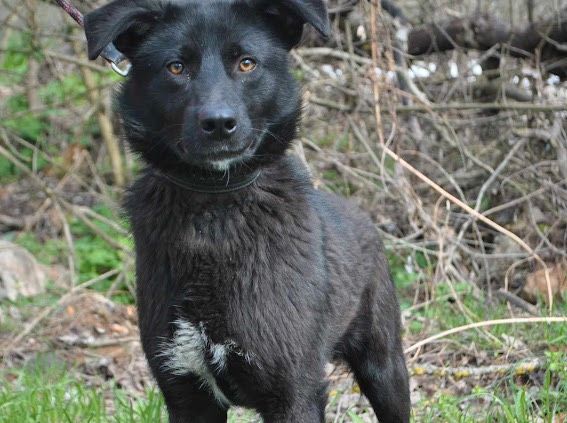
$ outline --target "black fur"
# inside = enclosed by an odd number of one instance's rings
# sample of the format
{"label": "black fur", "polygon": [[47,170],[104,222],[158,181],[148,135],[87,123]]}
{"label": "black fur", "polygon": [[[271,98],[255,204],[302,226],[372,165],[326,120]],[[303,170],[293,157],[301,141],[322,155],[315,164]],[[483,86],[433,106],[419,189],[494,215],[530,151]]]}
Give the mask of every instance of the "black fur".
{"label": "black fur", "polygon": [[[199,0],[118,0],[85,16],[90,58],[95,58],[111,40],[128,56],[134,67],[119,96],[119,109],[129,144],[149,165],[128,192],[126,203],[136,243],[138,303],[142,343],[151,368],[165,397],[171,422],[226,422],[227,405],[217,401],[202,379],[193,374],[177,376],[165,367],[164,345],[175,335],[175,320],[182,319],[201,329],[211,345],[229,345],[224,366],[215,366],[208,350],[204,353],[210,373],[230,403],[259,410],[265,422],[307,423],[323,421],[327,396],[324,369],[327,362],[336,358],[347,362],[381,422],[408,422],[410,410],[407,373],[401,344],[399,309],[381,244],[371,220],[346,200],[314,189],[302,164],[285,153],[295,135],[300,109],[300,96],[287,62],[287,51],[298,42],[305,22],[327,36],[329,27],[323,1]],[[174,183],[163,174],[186,180],[239,177],[261,169],[260,177],[251,185],[238,191],[220,194],[196,193]],[[229,111],[238,125],[231,138],[209,137],[198,126],[204,110]],[[246,75],[234,69],[242,56],[255,58],[258,68]],[[184,75],[172,75],[165,66],[176,59],[185,65]],[[219,157],[232,159],[229,169],[215,170],[214,163]]]}

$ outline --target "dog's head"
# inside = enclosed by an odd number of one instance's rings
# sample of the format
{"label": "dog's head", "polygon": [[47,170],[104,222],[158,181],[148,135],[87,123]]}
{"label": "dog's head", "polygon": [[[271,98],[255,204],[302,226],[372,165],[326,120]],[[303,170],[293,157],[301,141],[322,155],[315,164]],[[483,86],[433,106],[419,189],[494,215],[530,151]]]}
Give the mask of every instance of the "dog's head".
{"label": "dog's head", "polygon": [[325,3],[321,0],[117,0],[86,15],[85,26],[90,59],[96,59],[107,44],[113,41],[132,63],[132,69],[119,98],[120,110],[128,138],[134,148],[148,161],[159,167],[183,165],[222,170],[234,165],[266,160],[283,153],[294,136],[300,109],[298,90],[289,70],[287,52],[301,40],[304,24],[310,24],[324,36],[328,36],[329,26]]}

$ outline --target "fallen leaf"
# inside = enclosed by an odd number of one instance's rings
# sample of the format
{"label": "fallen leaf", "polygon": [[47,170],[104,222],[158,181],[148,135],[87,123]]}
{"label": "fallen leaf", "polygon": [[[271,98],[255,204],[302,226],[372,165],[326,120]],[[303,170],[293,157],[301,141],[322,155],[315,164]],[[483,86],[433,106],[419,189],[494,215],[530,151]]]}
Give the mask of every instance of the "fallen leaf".
{"label": "fallen leaf", "polygon": [[135,317],[136,313],[136,311],[135,307],[130,305],[126,307],[126,313],[128,317]]}
{"label": "fallen leaf", "polygon": [[[533,303],[537,302],[538,297],[543,297],[547,303],[548,301],[548,285],[544,268],[527,275],[521,296],[528,301]],[[549,279],[551,291],[554,298],[561,299],[567,290],[567,261],[566,261],[553,265],[548,265],[549,273]]]}
{"label": "fallen leaf", "polygon": [[61,163],[57,166],[52,166],[47,168],[46,173],[51,176],[63,176],[64,174],[75,166],[80,166],[86,155],[86,148],[79,144],[71,144],[60,154],[62,159]]}
{"label": "fallen leaf", "polygon": [[129,332],[128,328],[125,327],[121,325],[115,323],[110,326],[110,327],[112,331],[113,332],[120,335],[127,335]]}

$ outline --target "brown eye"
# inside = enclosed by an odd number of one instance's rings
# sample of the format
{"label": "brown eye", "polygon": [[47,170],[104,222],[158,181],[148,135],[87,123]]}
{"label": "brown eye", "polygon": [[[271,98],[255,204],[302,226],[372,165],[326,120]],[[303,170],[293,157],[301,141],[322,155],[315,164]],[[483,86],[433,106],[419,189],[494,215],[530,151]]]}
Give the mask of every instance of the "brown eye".
{"label": "brown eye", "polygon": [[257,64],[253,59],[249,58],[245,58],[240,61],[239,66],[239,71],[245,73],[251,72],[252,71],[256,68]]}
{"label": "brown eye", "polygon": [[182,74],[184,70],[184,65],[180,62],[173,62],[169,64],[168,63],[167,68],[171,74],[176,75],[176,76]]}

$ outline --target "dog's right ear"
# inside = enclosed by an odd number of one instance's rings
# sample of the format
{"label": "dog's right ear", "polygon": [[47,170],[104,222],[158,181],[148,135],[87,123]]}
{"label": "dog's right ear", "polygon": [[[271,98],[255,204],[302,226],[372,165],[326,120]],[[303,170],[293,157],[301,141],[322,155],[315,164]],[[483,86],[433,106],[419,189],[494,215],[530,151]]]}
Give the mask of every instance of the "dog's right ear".
{"label": "dog's right ear", "polygon": [[88,47],[88,56],[90,60],[96,59],[107,45],[112,42],[126,57],[130,57],[144,37],[162,16],[163,12],[156,8],[151,8],[151,1],[129,0],[116,0],[85,15],[84,20],[84,26]]}

